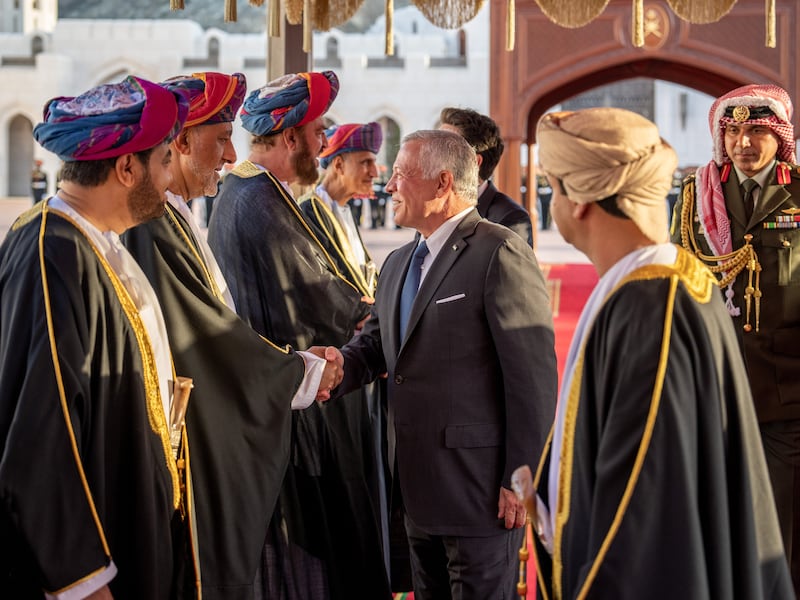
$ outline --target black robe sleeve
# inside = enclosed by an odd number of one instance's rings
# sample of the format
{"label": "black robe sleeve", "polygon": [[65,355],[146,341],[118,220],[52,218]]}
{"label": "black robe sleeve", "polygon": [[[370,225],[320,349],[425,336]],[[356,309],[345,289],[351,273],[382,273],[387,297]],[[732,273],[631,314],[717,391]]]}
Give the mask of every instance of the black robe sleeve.
{"label": "black robe sleeve", "polygon": [[568,402],[564,440],[561,453],[559,497],[563,500],[556,521],[552,579],[558,597],[627,599],[642,598],[792,598],[791,590],[749,389],[734,332],[715,287],[710,289],[703,302],[697,301],[682,282],[652,276],[623,285],[604,305],[593,324]]}
{"label": "black robe sleeve", "polygon": [[126,232],[124,242],[144,270],[157,294],[163,310],[177,374],[192,377],[194,385],[187,412],[187,430],[190,448],[204,598],[252,598],[252,587],[262,546],[289,459],[291,401],[304,376],[303,358],[263,339],[213,294],[207,270],[194,244],[189,226],[175,210],[168,209],[167,215]]}
{"label": "black robe sleeve", "polygon": [[[118,571],[110,585],[115,598],[169,598],[174,588],[173,529],[180,536],[174,469],[164,447],[166,429],[158,426],[158,412],[164,425],[160,396],[147,395],[141,350],[115,290],[87,240],[63,219],[51,214],[40,241],[41,216],[11,232],[0,250],[0,559],[0,595],[16,598],[41,597],[42,590],[62,591],[103,572],[113,562]],[[49,328],[47,307],[51,308]]]}

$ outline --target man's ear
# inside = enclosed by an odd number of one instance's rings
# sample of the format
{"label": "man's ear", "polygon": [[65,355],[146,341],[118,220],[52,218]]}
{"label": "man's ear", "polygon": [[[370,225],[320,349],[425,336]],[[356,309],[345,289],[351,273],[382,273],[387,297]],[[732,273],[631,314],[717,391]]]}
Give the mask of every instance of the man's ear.
{"label": "man's ear", "polygon": [[339,154],[333,158],[332,165],[336,172],[341,175],[344,171],[344,167],[345,163],[344,156],[343,154]]}
{"label": "man's ear", "polygon": [[191,127],[182,129],[176,138],[172,142],[172,147],[177,153],[181,154],[186,155],[190,154],[190,146],[189,139],[190,131]]}
{"label": "man's ear", "polygon": [[572,210],[573,216],[577,221],[583,219],[591,208],[591,203],[576,203],[569,200],[569,202],[572,202],[573,206]]}
{"label": "man's ear", "polygon": [[289,127],[281,132],[284,142],[290,151],[294,150],[297,146],[297,137],[299,134],[298,129],[294,127]]}
{"label": "man's ear", "polygon": [[454,181],[453,174],[450,172],[445,170],[440,172],[438,176],[437,183],[437,189],[436,196],[439,197],[443,196],[447,193],[452,190]]}
{"label": "man's ear", "polygon": [[136,185],[140,176],[140,172],[143,167],[138,158],[132,153],[127,153],[118,157],[115,163],[114,172],[119,182],[124,186],[130,188]]}

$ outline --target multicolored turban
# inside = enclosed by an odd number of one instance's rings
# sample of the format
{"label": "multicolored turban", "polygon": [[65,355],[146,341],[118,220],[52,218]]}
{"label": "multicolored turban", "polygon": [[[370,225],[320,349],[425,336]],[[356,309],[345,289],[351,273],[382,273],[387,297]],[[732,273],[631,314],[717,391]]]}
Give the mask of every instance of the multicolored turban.
{"label": "multicolored turban", "polygon": [[792,103],[789,94],[779,86],[750,84],[735,89],[720,97],[712,104],[709,114],[709,125],[713,141],[713,159],[718,166],[731,161],[725,150],[724,133],[728,124],[756,124],[768,126],[781,139],[777,155],[780,160],[792,163],[796,163],[794,130],[791,122],[793,111]]}
{"label": "multicolored turban", "polygon": [[582,204],[598,201],[615,195],[618,208],[631,219],[647,238],[657,243],[668,242],[667,214],[665,200],[672,184],[672,177],[678,162],[676,153],[670,145],[661,138],[656,125],[640,115],[624,109],[603,107],[570,112],[551,113],[543,116],[537,127],[537,139],[540,163],[546,173],[561,180],[571,201]]}
{"label": "multicolored turban", "polygon": [[49,101],[44,110],[44,121],[36,126],[33,131],[34,138],[46,149],[56,154],[64,161],[77,161],[100,160],[143,151],[174,139],[183,126],[189,110],[189,104],[182,94],[168,90],[158,84],[130,75],[122,82],[94,87],[78,97],[59,97]]}
{"label": "multicolored turban", "polygon": [[324,131],[328,141],[328,145],[318,158],[322,168],[327,168],[334,157],[340,154],[357,151],[367,151],[377,154],[380,149],[383,138],[382,130],[380,124],[376,122],[372,122],[365,124],[346,124],[339,126],[335,125]]}
{"label": "multicolored turban", "polygon": [[246,78],[242,73],[235,73],[230,75],[214,72],[201,72],[186,76],[173,77],[160,84],[171,91],[184,93],[189,102],[189,114],[185,123],[184,127],[206,124],[233,122],[246,94]]}
{"label": "multicolored turban", "polygon": [[242,123],[245,129],[255,135],[266,135],[273,134],[292,127],[299,127],[325,114],[338,94],[339,86],[338,78],[333,71],[325,71],[321,73],[316,72],[289,74],[283,76],[250,93],[244,103],[241,115]]}

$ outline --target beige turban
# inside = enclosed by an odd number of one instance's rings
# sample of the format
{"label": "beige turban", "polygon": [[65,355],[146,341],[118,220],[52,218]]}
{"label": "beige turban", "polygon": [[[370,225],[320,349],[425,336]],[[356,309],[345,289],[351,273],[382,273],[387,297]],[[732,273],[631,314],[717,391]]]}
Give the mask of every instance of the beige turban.
{"label": "beige turban", "polygon": [[636,113],[616,108],[594,108],[573,112],[550,113],[543,116],[537,127],[538,159],[546,173],[561,180],[570,199],[581,204],[597,201],[616,194],[618,208],[634,222],[648,238],[658,243],[668,241],[666,197],[671,187],[673,175],[677,165],[677,157],[671,146],[660,137],[656,125]]}

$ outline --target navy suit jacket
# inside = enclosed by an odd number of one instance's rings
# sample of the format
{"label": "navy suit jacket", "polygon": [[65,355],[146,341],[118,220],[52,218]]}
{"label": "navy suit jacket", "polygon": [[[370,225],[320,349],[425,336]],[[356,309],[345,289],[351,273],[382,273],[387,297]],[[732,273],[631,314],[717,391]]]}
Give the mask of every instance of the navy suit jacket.
{"label": "navy suit jacket", "polygon": [[388,371],[390,461],[395,467],[407,513],[416,525],[433,535],[485,536],[499,533],[503,525],[497,517],[500,486],[509,487],[512,470],[535,459],[543,446],[554,416],[557,382],[552,317],[544,280],[532,250],[513,232],[480,218],[474,210],[462,220],[431,265],[412,307],[405,339],[399,339],[399,301],[405,274],[417,242],[412,242],[391,253],[383,266],[373,312],[361,333],[342,349],[345,360],[345,378],[340,389],[345,392]]}
{"label": "navy suit jacket", "polygon": [[478,199],[477,209],[480,215],[490,221],[505,226],[516,233],[532,247],[533,241],[532,225],[528,211],[509,196],[499,191],[490,180],[487,187]]}

